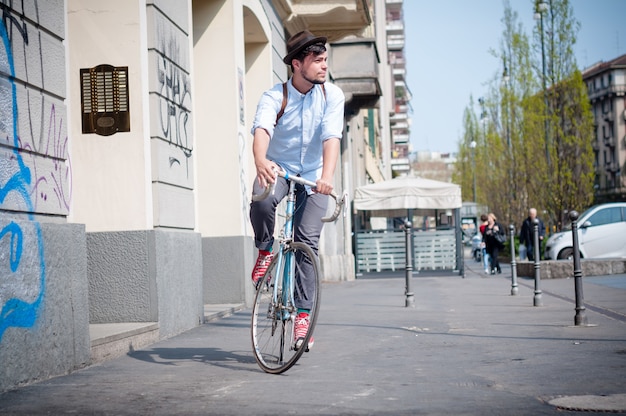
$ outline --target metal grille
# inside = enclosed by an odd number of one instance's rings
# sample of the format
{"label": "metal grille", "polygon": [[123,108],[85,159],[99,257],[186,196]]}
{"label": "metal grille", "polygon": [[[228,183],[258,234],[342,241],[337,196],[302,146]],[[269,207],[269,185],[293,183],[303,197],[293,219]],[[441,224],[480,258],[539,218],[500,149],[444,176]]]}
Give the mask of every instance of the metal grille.
{"label": "metal grille", "polygon": [[110,135],[120,132],[130,132],[129,98],[128,85],[128,67],[114,67],[110,65],[100,65],[95,67],[80,70],[81,83],[82,129],[83,134],[95,133],[101,135]]}
{"label": "metal grille", "polygon": [[[378,272],[387,270],[396,271],[405,269],[406,255],[405,231],[384,230],[379,232],[373,231],[357,232],[356,237],[357,248],[356,252],[357,272]],[[438,230],[434,231],[417,232],[413,233],[413,252],[414,270],[418,271],[425,270],[453,270],[457,269],[455,230]]]}

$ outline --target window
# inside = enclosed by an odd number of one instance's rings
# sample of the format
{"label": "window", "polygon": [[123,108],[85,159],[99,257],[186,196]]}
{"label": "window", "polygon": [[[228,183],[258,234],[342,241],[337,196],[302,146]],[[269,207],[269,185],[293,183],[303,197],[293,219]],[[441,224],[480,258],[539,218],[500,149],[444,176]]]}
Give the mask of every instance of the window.
{"label": "window", "polygon": [[596,226],[603,225],[620,222],[622,219],[621,208],[617,207],[603,209],[593,214],[588,220],[591,224],[591,226]]}
{"label": "window", "polygon": [[602,111],[604,115],[610,111],[610,102],[611,100],[606,99],[602,101]]}

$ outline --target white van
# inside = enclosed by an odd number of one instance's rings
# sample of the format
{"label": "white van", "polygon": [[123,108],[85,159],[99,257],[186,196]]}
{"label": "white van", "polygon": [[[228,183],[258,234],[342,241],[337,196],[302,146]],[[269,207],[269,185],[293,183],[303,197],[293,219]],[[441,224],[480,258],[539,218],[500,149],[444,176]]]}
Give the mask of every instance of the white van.
{"label": "white van", "polygon": [[[594,206],[589,209],[579,216],[577,223],[580,254],[582,258],[607,258],[626,257],[626,201],[617,203],[610,203]],[[544,256],[547,259],[571,259],[573,255],[572,233],[570,225],[567,230],[553,235],[547,240]]]}

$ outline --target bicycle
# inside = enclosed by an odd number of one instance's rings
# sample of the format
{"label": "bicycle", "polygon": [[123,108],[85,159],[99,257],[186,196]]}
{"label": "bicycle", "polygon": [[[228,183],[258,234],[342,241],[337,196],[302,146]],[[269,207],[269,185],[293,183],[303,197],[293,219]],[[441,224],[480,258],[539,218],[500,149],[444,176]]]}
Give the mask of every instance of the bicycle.
{"label": "bicycle", "polygon": [[[251,333],[253,352],[258,365],[267,373],[280,374],[292,367],[307,349],[317,320],[321,295],[318,257],[306,243],[293,241],[293,216],[295,212],[295,195],[296,184],[313,187],[317,184],[298,177],[291,176],[282,170],[278,175],[287,179],[289,186],[285,211],[285,223],[279,237],[279,248],[263,277],[257,283],[256,294],[252,312]],[[313,305],[309,314],[309,329],[299,349],[294,342],[294,327],[297,309],[294,300],[297,280],[303,265],[307,265],[312,269],[316,281]],[[332,222],[336,220],[344,205],[346,195],[338,196],[334,192],[330,195],[335,201],[335,210],[331,216],[321,220],[324,222]],[[266,198],[274,187],[269,185],[261,195],[253,195],[252,199],[256,201]]]}

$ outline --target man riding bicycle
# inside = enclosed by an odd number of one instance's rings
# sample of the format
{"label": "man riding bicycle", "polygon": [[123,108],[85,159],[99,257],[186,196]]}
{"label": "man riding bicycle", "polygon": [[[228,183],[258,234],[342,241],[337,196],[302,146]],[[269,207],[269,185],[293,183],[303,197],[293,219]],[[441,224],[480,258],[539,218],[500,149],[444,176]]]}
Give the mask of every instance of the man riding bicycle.
{"label": "man riding bicycle", "polygon": [[[329,194],[333,191],[333,176],[339,153],[343,129],[345,97],[341,89],[333,84],[326,84],[327,64],[326,37],[315,37],[310,31],[301,31],[287,41],[287,54],[283,60],[291,69],[293,76],[284,84],[277,84],[262,95],[258,104],[253,126],[251,131],[254,136],[253,152],[257,175],[253,188],[253,194],[260,194],[268,184],[275,184],[275,191],[265,199],[251,202],[250,217],[255,236],[255,244],[259,252],[251,277],[255,284],[263,277],[273,257],[275,216],[277,205],[288,193],[288,184],[284,178],[276,176],[276,170],[283,170],[292,176],[300,176],[317,184],[314,190],[298,184],[296,195],[296,211],[294,217],[294,240],[308,244],[317,255],[320,236],[323,224],[321,220],[326,212]],[[311,296],[317,283],[306,271],[296,284],[295,302],[298,309],[294,332],[295,348],[300,348],[309,326],[309,312],[312,306]],[[311,337],[309,347],[314,343]]]}

